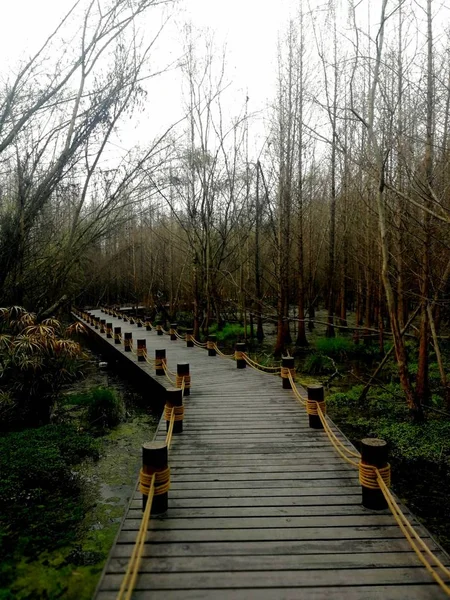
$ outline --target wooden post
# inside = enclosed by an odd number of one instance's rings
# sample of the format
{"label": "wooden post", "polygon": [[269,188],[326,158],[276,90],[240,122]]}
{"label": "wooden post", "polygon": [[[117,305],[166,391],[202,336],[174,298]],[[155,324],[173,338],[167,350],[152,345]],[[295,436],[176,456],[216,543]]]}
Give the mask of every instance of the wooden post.
{"label": "wooden post", "polygon": [[128,322],[128,320],[129,320],[127,315],[126,312],[123,316],[123,320],[124,322]]}
{"label": "wooden post", "polygon": [[106,319],[100,319],[100,333],[105,333],[105,329]]}
{"label": "wooden post", "polygon": [[294,361],[295,361],[294,357],[282,357],[281,375],[282,381],[282,389],[293,389],[288,375],[290,371],[293,380],[295,375],[295,366]]}
{"label": "wooden post", "polygon": [[94,327],[97,331],[99,328],[99,319],[95,316],[94,315],[93,320]]}
{"label": "wooden post", "polygon": [[[156,442],[143,443],[142,450],[142,472],[146,475],[151,475],[154,473],[160,473],[166,471],[168,467],[168,451],[166,443]],[[157,494],[157,487],[155,484],[155,494],[153,498],[151,513],[152,515],[166,512],[168,507],[168,492]],[[144,511],[147,503],[148,494],[143,493],[142,511]]]}
{"label": "wooden post", "polygon": [[193,336],[193,330],[192,328],[188,328],[187,330],[186,328],[186,346],[189,347],[194,347]]}
{"label": "wooden post", "polygon": [[112,331],[113,331],[112,327],[113,327],[111,322],[107,322],[109,323],[106,323],[106,337],[110,339],[112,338]]}
{"label": "wooden post", "polygon": [[162,336],[163,336],[163,333],[161,324],[157,324],[156,327],[157,335]]}
{"label": "wooden post", "polygon": [[166,350],[164,349],[156,349],[155,352],[155,371],[156,375],[165,375],[165,372],[163,366],[166,362]]}
{"label": "wooden post", "polygon": [[236,364],[238,369],[242,369],[246,368],[246,362],[242,355],[246,350],[246,344],[244,343],[236,343],[235,346],[235,354]]}
{"label": "wooden post", "polygon": [[[382,439],[372,438],[361,439],[361,461],[362,465],[369,465],[381,469],[388,467],[388,443]],[[360,480],[362,487],[362,503],[365,508],[376,510],[381,510],[387,508],[387,503],[382,491],[378,486],[375,490],[363,483],[360,475]],[[374,481],[374,485],[378,485],[373,474]]]}
{"label": "wooden post", "polygon": [[216,352],[215,345],[216,347],[217,336],[215,335],[208,335],[207,344],[208,356],[216,356]]}
{"label": "wooden post", "polygon": [[178,363],[177,366],[177,373],[176,382],[177,388],[181,388],[183,379],[185,383],[184,388],[184,396],[190,396],[191,381],[190,372],[190,368],[189,363]]}
{"label": "wooden post", "polygon": [[114,343],[116,344],[120,344],[121,342],[120,338],[121,336],[121,327],[114,327]]}
{"label": "wooden post", "polygon": [[141,327],[143,326],[142,321],[142,319],[138,318],[137,321],[137,327]]}
{"label": "wooden post", "polygon": [[177,339],[176,335],[177,323],[174,323],[170,324],[170,331],[169,329],[170,336],[170,340],[174,341]]}
{"label": "wooden post", "polygon": [[130,332],[125,332],[124,335],[124,351],[127,352],[131,352],[132,348],[132,333]]}
{"label": "wooden post", "polygon": [[137,358],[138,362],[145,362],[146,346],[146,340],[144,339],[138,339],[137,342]]}
{"label": "wooden post", "polygon": [[324,393],[324,387],[321,385],[312,385],[307,387],[308,398],[307,405],[307,410],[309,418],[309,424],[310,428],[319,429],[324,429],[320,419],[319,415],[317,413],[317,405],[319,402],[324,413],[325,412]]}
{"label": "wooden post", "polygon": [[[170,425],[171,411],[174,406],[176,408],[183,407],[183,397],[182,390],[177,388],[168,388],[166,391],[166,399],[165,404],[164,415],[166,422],[166,431],[168,431]],[[175,414],[175,418],[173,430],[173,433],[181,433],[183,430],[183,414]],[[182,409],[180,412],[183,413]]]}
{"label": "wooden post", "polygon": [[123,318],[121,313],[119,312],[117,312],[117,315],[116,315],[119,320],[123,320],[121,319]]}
{"label": "wooden post", "polygon": [[147,331],[151,331],[152,327],[151,326],[150,318],[148,317],[149,316],[145,317],[145,326]]}
{"label": "wooden post", "polygon": [[130,324],[133,324],[134,326],[135,322],[135,321],[133,317],[131,315],[129,319]]}

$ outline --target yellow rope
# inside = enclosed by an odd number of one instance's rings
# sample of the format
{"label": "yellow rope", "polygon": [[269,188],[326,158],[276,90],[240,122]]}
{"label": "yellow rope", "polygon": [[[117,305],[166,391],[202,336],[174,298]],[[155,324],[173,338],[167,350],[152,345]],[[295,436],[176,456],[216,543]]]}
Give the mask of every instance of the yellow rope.
{"label": "yellow rope", "polygon": [[182,388],[184,392],[185,387],[186,388],[190,388],[191,386],[191,379],[190,375],[177,375],[176,378],[176,387],[178,388]]}
{"label": "yellow rope", "polygon": [[219,356],[225,358],[235,359],[234,358],[234,353],[230,355],[229,354],[225,354],[218,348],[217,344],[214,344],[214,348]]}
{"label": "yellow rope", "polygon": [[[419,559],[434,579],[445,593],[450,597],[450,589],[449,585],[445,583],[440,575],[436,570],[436,568],[440,569],[446,578],[450,578],[450,570],[442,564],[438,558],[428,547],[419,535],[401,510],[392,494],[388,488],[379,469],[375,469],[377,473],[377,479],[379,486],[394,517],[401,530],[405,536],[411,547],[416,553]],[[426,554],[430,560],[435,562],[435,565],[430,564],[424,554]]]}
{"label": "yellow rope", "polygon": [[319,414],[319,409],[324,415],[326,411],[325,401],[318,401],[307,399],[306,402],[306,411],[308,415],[318,416]]}
{"label": "yellow rope", "polygon": [[[251,359],[250,359],[246,353],[238,351],[235,352],[236,360],[245,360],[246,363],[252,368],[258,371],[268,373],[266,374],[276,375],[278,376],[280,373],[279,367],[276,372],[269,372],[262,370],[265,368],[264,365],[260,365]],[[274,369],[274,367],[266,367],[269,369]],[[240,357],[237,355],[241,355]]]}
{"label": "yellow rope", "polygon": [[148,364],[155,365],[156,363],[156,359],[150,359],[148,356],[147,348],[144,348],[144,355],[145,359]]}
{"label": "yellow rope", "polygon": [[279,366],[274,367],[270,366],[263,365],[259,363],[258,363],[252,359],[245,353],[243,353],[243,357],[246,361],[247,363],[251,363],[256,367],[261,369],[265,369],[271,371],[277,371],[279,374],[281,367]]}
{"label": "yellow rope", "polygon": [[366,463],[359,462],[359,481],[362,486],[366,488],[374,490],[380,488],[378,481],[378,475],[380,475],[388,488],[391,484],[391,467],[389,463],[385,467],[377,468],[372,465],[364,464]]}
{"label": "yellow rope", "polygon": [[292,392],[293,390],[294,394],[299,401],[303,406],[306,406],[307,398],[303,397],[300,393],[296,386],[293,378],[291,373],[289,371],[288,376],[289,380],[291,384]]}
{"label": "yellow rope", "polygon": [[156,471],[152,473],[144,473],[143,469],[140,470],[139,488],[140,492],[144,495],[149,495],[149,491],[154,477],[154,496],[160,495],[167,493],[170,488],[170,469],[171,468],[167,467],[160,471]]}
{"label": "yellow rope", "polygon": [[130,600],[134,589],[142,558],[146,535],[150,518],[151,510],[154,494],[155,487],[156,473],[152,473],[147,495],[148,494],[147,502],[133,551],[116,600]]}
{"label": "yellow rope", "polygon": [[162,367],[169,382],[173,384],[174,385],[176,384],[175,380],[171,378],[169,374],[170,372],[167,367],[165,361],[162,361]]}
{"label": "yellow rope", "polygon": [[[170,411],[170,415],[169,422],[169,426],[166,437],[166,443],[168,450],[170,449],[171,441],[172,441],[173,431],[175,419],[175,408],[184,408],[182,407],[171,407]],[[166,413],[166,408],[165,411]]]}
{"label": "yellow rope", "polygon": [[167,421],[171,421],[173,416],[174,421],[182,421],[184,416],[184,406],[174,406],[170,403],[166,403],[164,409],[164,419]]}
{"label": "yellow rope", "polygon": [[186,336],[182,335],[180,335],[175,329],[174,332],[177,338],[184,341],[186,340]]}
{"label": "yellow rope", "polygon": [[340,456],[347,462],[356,468],[359,468],[359,462],[352,460],[351,456],[357,457],[359,459],[361,454],[358,454],[348,448],[340,441],[332,430],[328,423],[324,414],[321,409],[320,404],[317,408],[317,413],[320,419],[324,429],[330,441]]}
{"label": "yellow rope", "polygon": [[197,341],[193,336],[191,336],[191,340],[196,347],[202,348],[206,348],[206,343],[202,343]]}

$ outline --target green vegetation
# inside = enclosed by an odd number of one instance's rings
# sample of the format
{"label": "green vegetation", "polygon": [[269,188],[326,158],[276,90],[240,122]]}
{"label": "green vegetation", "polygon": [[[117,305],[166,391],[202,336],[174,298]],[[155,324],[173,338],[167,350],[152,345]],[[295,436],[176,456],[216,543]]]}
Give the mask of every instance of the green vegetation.
{"label": "green vegetation", "polygon": [[448,548],[450,544],[450,535],[441,517],[446,513],[448,500],[446,491],[450,483],[450,420],[439,413],[429,412],[425,421],[419,424],[411,422],[409,413],[406,406],[398,383],[388,383],[382,387],[376,386],[371,388],[365,401],[358,401],[364,386],[354,386],[346,392],[331,393],[327,398],[327,408],[331,417],[357,446],[363,437],[378,437],[390,442],[390,459],[393,470],[393,488],[407,503],[416,514],[424,520],[437,536],[440,542]]}
{"label": "green vegetation", "polygon": [[[236,342],[243,341],[245,337],[245,330],[244,326],[239,323],[226,323],[220,330],[217,325],[218,324],[213,324],[209,329],[209,333],[217,336],[217,341],[225,343],[228,342]],[[250,335],[250,326],[247,326],[247,337],[251,336]]]}
{"label": "green vegetation", "polygon": [[68,336],[82,328],[81,324],[75,324],[65,329],[57,319],[46,319],[39,322],[35,314],[28,312],[21,307],[0,308],[0,371],[1,381],[0,404],[0,428],[4,430],[20,426],[32,426],[49,423],[63,385],[72,380],[79,374],[83,358],[80,345]]}
{"label": "green vegetation", "polygon": [[99,443],[88,434],[80,432],[73,425],[47,425],[40,428],[5,434],[0,437],[0,470],[2,474],[0,489],[1,583],[3,587],[13,576],[14,568],[10,557],[36,558],[39,553],[51,547],[55,548],[69,543],[76,539],[77,527],[83,516],[85,508],[81,479],[74,469],[86,458],[97,459],[99,455]]}
{"label": "green vegetation", "polygon": [[125,418],[125,405],[122,396],[115,390],[99,386],[93,388],[88,391],[83,393],[71,394],[67,397],[66,403],[70,406],[78,406],[85,409],[85,412],[83,420],[86,426],[92,429],[99,430],[109,429],[118,425]]}

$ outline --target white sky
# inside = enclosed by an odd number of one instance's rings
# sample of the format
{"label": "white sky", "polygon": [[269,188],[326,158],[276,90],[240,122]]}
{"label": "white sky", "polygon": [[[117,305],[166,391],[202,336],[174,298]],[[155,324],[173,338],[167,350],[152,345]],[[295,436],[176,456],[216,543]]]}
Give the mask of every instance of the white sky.
{"label": "white sky", "polygon": [[[254,112],[263,109],[272,95],[275,70],[275,60],[278,31],[286,19],[286,11],[283,7],[289,0],[179,0],[174,15],[161,38],[159,59],[174,60],[181,52],[181,40],[180,31],[184,22],[191,20],[195,27],[215,29],[215,39],[218,46],[227,43],[227,80],[233,80],[233,93],[236,104],[243,105],[248,92],[249,99],[248,110]],[[1,71],[6,66],[12,66],[19,57],[24,58],[39,46],[60,19],[73,4],[73,0],[2,0],[2,22],[0,40]],[[174,72],[152,81],[148,98],[148,115],[138,117],[128,130],[139,129],[141,134],[144,125],[158,131],[181,116],[182,112],[180,91],[181,79]],[[121,138],[125,145],[131,144],[136,133]],[[149,11],[150,19],[158,13]]]}

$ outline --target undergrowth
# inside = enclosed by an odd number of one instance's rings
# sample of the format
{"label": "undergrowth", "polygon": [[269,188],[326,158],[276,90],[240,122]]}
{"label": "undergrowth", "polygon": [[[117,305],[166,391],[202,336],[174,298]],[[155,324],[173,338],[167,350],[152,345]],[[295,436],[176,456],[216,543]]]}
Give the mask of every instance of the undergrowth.
{"label": "undergrowth", "polygon": [[87,434],[80,432],[72,425],[47,425],[40,428],[5,434],[0,437],[0,471],[2,475],[0,482],[0,586],[4,587],[13,576],[13,565],[11,560],[14,555],[33,558],[48,547],[57,547],[71,542],[76,536],[77,526],[83,517],[85,509],[82,492],[82,483],[74,468],[87,458],[97,459],[99,455],[99,446],[97,441]]}

